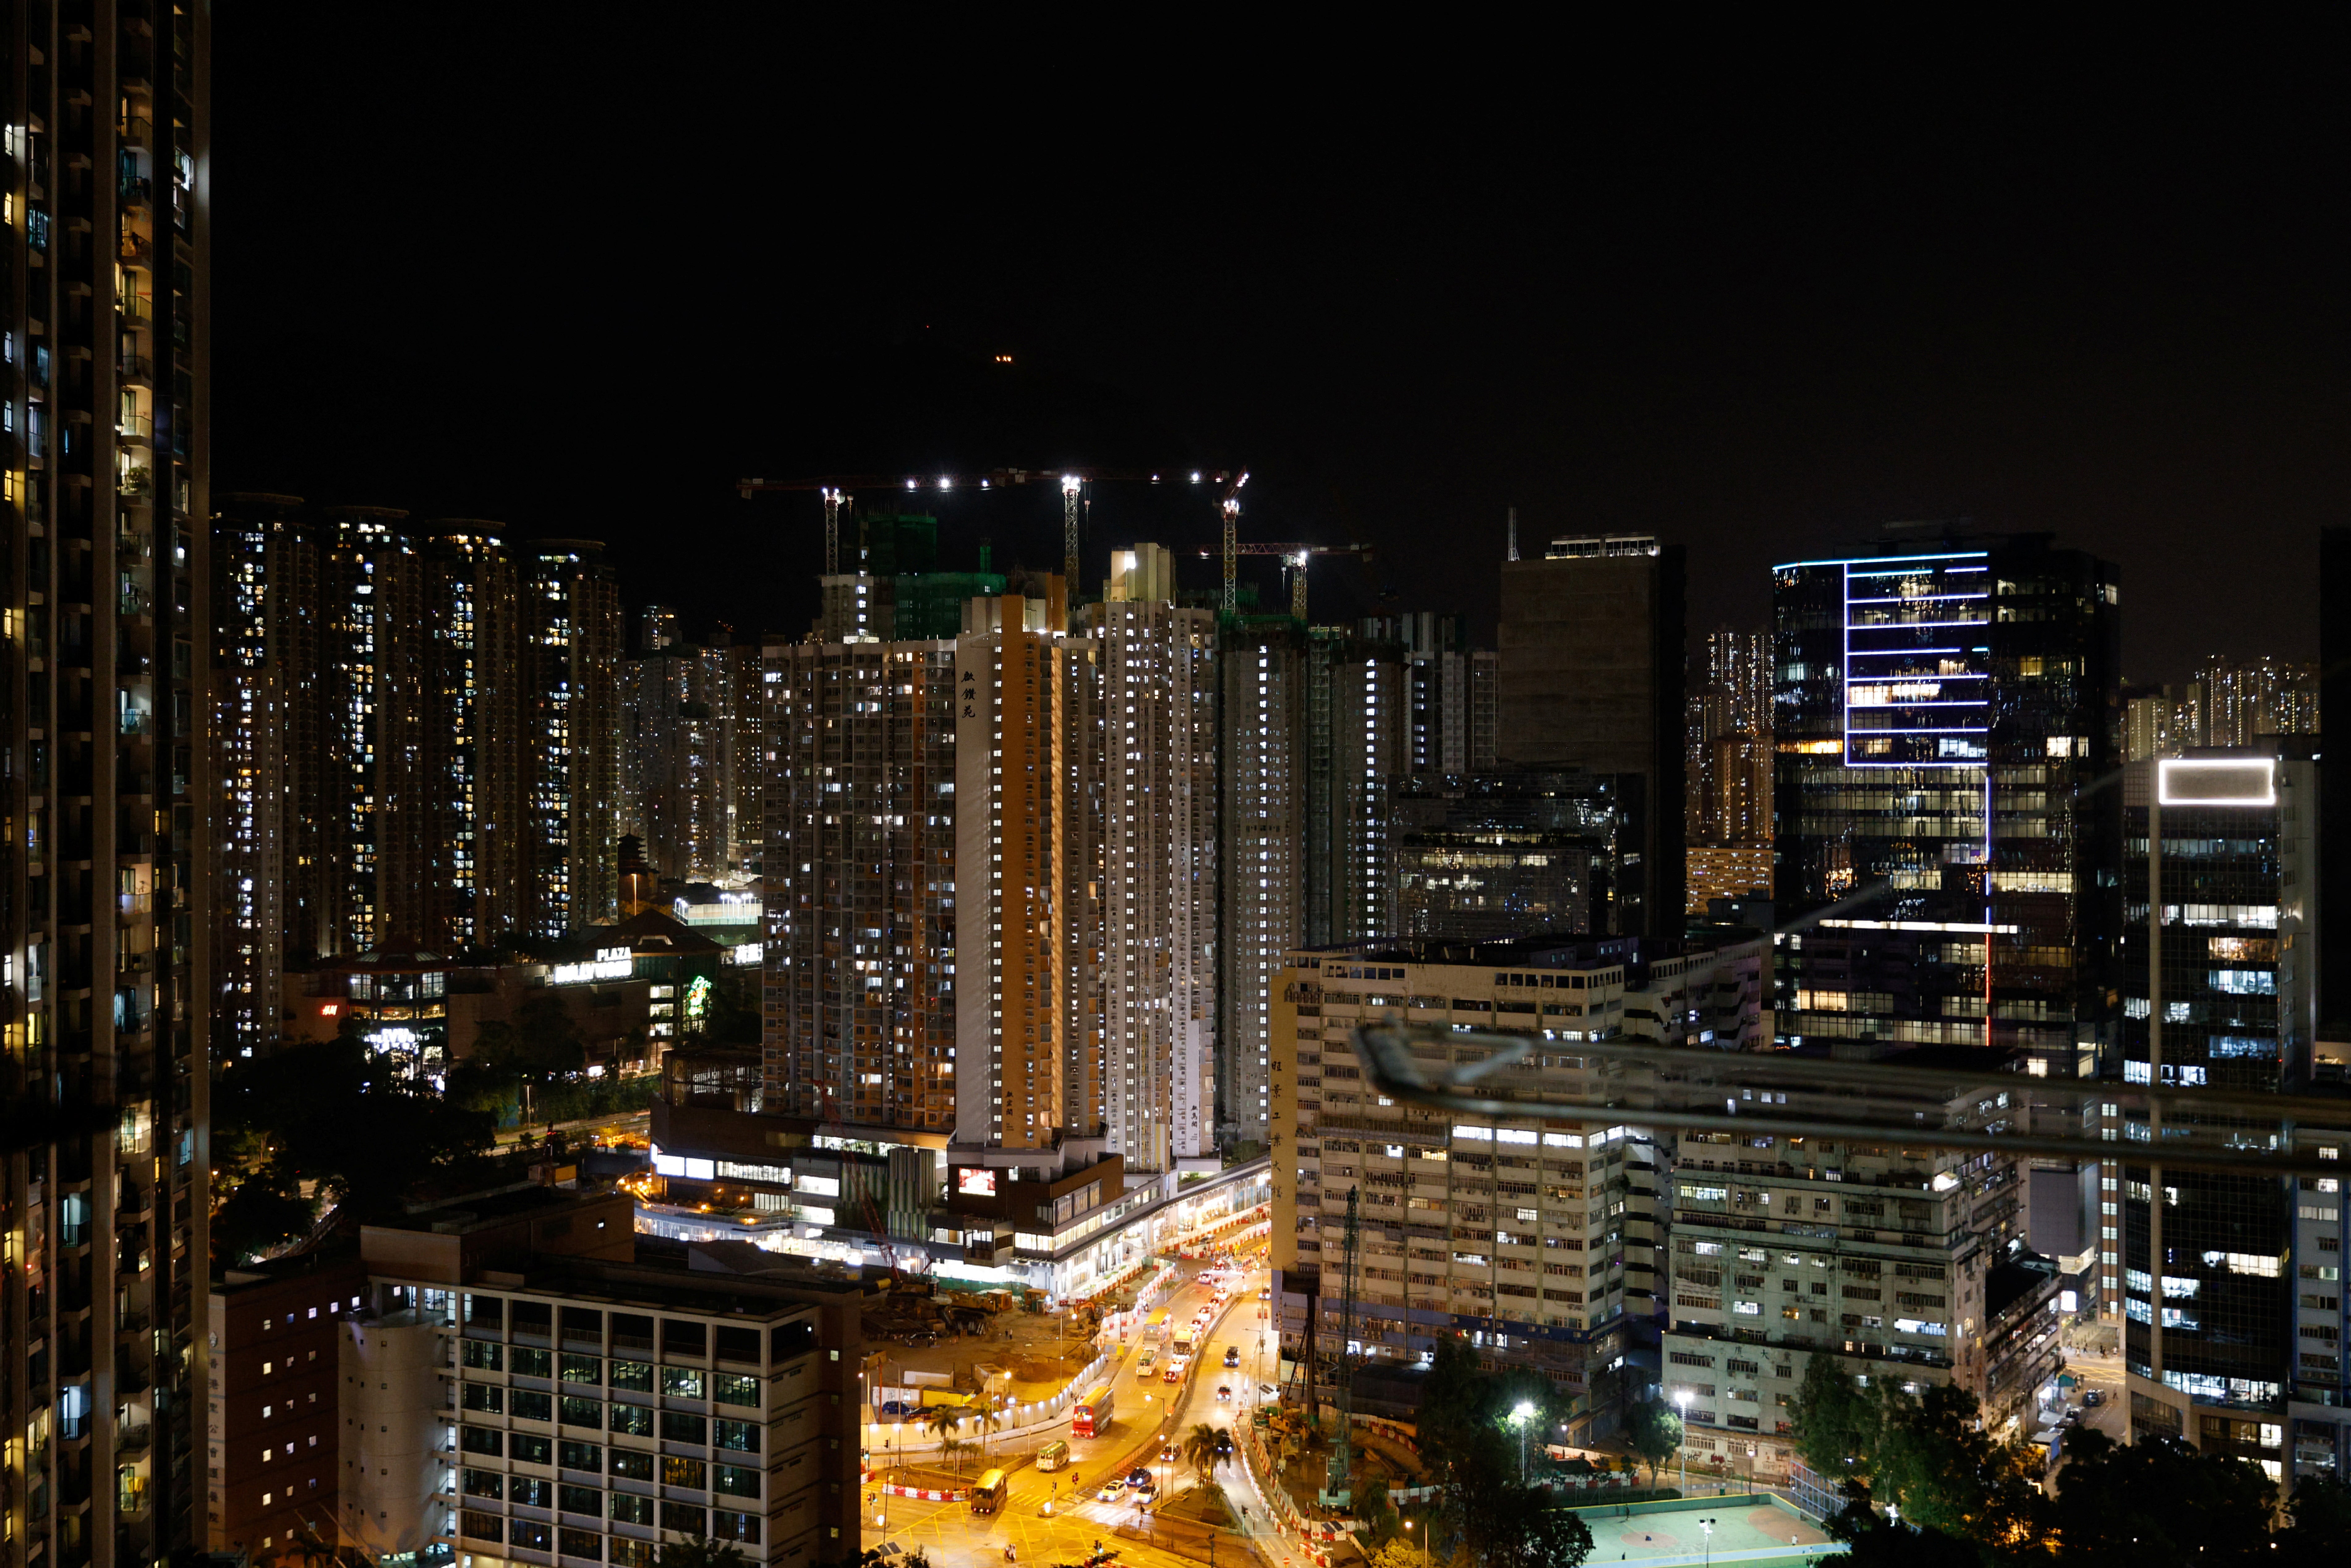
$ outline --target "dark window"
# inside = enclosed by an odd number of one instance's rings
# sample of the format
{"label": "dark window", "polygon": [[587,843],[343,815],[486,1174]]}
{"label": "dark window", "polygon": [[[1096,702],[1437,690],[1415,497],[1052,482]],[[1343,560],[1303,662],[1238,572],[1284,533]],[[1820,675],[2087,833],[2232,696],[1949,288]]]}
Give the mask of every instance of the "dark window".
{"label": "dark window", "polygon": [[[609,1561],[613,1568],[652,1568],[653,1548],[651,1542],[615,1536],[609,1541]],[[635,1521],[650,1524],[649,1519]]]}
{"label": "dark window", "polygon": [[467,1293],[465,1299],[465,1320],[467,1326],[496,1330],[502,1326],[504,1304],[503,1297]]}
{"label": "dark window", "polygon": [[543,1523],[517,1520],[512,1522],[511,1544],[520,1547],[543,1551],[550,1549],[552,1528]]}
{"label": "dark window", "polygon": [[699,1445],[706,1444],[708,1440],[705,1417],[689,1413],[664,1411],[661,1416],[660,1427],[662,1438],[666,1441]]}
{"label": "dark window", "polygon": [[601,1399],[566,1395],[560,1400],[560,1422],[565,1426],[601,1429],[603,1424],[603,1407]]}
{"label": "dark window", "polygon": [[561,1512],[599,1517],[602,1515],[601,1490],[596,1488],[567,1484],[558,1487],[558,1507]]}
{"label": "dark window", "polygon": [[601,1561],[603,1537],[596,1531],[569,1528],[559,1531],[559,1551],[563,1556],[590,1561]]}
{"label": "dark window", "polygon": [[599,1357],[568,1354],[561,1356],[559,1362],[559,1375],[563,1382],[601,1385],[603,1378],[602,1362]]}
{"label": "dark window", "polygon": [[615,1352],[632,1350],[650,1353],[654,1347],[653,1319],[649,1315],[614,1312],[611,1322],[612,1337],[611,1345]]}
{"label": "dark window", "polygon": [[661,1529],[694,1535],[705,1534],[708,1511],[704,1507],[667,1500],[664,1500],[660,1505]]}
{"label": "dark window", "polygon": [[816,1327],[812,1322],[803,1321],[776,1327],[770,1333],[770,1349],[772,1358],[777,1361],[803,1354],[815,1349],[817,1342]]}
{"label": "dark window", "polygon": [[691,1321],[664,1319],[663,1322],[663,1350],[664,1356],[679,1356],[698,1360],[705,1356],[707,1343],[705,1324]]}
{"label": "dark window", "polygon": [[615,1448],[609,1450],[610,1474],[617,1478],[649,1482],[654,1479],[654,1455]]}
{"label": "dark window", "polygon": [[462,1472],[462,1490],[466,1496],[497,1500],[503,1500],[505,1477],[501,1472],[480,1470],[468,1468]]}
{"label": "dark window", "polygon": [[653,1500],[648,1497],[626,1493],[615,1492],[609,1494],[609,1517],[615,1521],[651,1526],[653,1521]]}
{"label": "dark window", "polygon": [[759,1452],[759,1428],[756,1423],[721,1419],[716,1422],[716,1447],[726,1449],[754,1454]]}
{"label": "dark window", "polygon": [[662,1462],[662,1481],[666,1486],[702,1490],[707,1488],[707,1465],[702,1460],[665,1456]]}
{"label": "dark window", "polygon": [[466,1368],[494,1371],[503,1371],[503,1355],[504,1346],[496,1343],[468,1340],[465,1343],[463,1349],[463,1364]]}
{"label": "dark window", "polygon": [[711,1534],[716,1538],[757,1544],[760,1539],[760,1523],[757,1516],[723,1510],[715,1511]]}
{"label": "dark window", "polygon": [[601,1346],[602,1332],[602,1312],[599,1310],[565,1305],[561,1310],[562,1337],[567,1344],[582,1343],[592,1346]]}
{"label": "dark window", "polygon": [[654,1374],[653,1364],[626,1360],[614,1360],[611,1364],[611,1386],[615,1389],[643,1393],[653,1393]]}
{"label": "dark window", "polygon": [[552,1304],[545,1301],[517,1300],[512,1302],[512,1331],[517,1335],[531,1335],[543,1340],[551,1337],[552,1319]]}
{"label": "dark window", "polygon": [[470,1382],[462,1386],[461,1406],[465,1410],[488,1413],[503,1413],[505,1390],[501,1386]]}
{"label": "dark window", "polygon": [[594,1473],[601,1472],[603,1467],[602,1451],[599,1445],[574,1441],[563,1441],[559,1444],[559,1455],[560,1469]]}
{"label": "dark window", "polygon": [[552,1483],[547,1480],[514,1475],[509,1480],[509,1500],[517,1504],[542,1509],[551,1507]]}
{"label": "dark window", "polygon": [[649,1437],[653,1434],[653,1412],[647,1407],[616,1403],[610,1406],[609,1430],[627,1435]]}
{"label": "dark window", "polygon": [[721,1360],[757,1364],[760,1359],[758,1330],[752,1328],[733,1326],[718,1326],[715,1332],[715,1349],[716,1357]]}
{"label": "dark window", "polygon": [[760,1496],[760,1472],[753,1469],[721,1464],[716,1467],[713,1490],[731,1496],[757,1499]]}
{"label": "dark window", "polygon": [[509,1457],[513,1461],[540,1465],[550,1465],[552,1457],[552,1439],[543,1437],[517,1433],[511,1435]]}
{"label": "dark window", "polygon": [[503,1451],[504,1433],[495,1430],[466,1426],[461,1428],[461,1448],[464,1452],[490,1456],[499,1456]]}
{"label": "dark window", "polygon": [[544,1422],[552,1420],[552,1396],[547,1393],[517,1389],[512,1390],[511,1413],[514,1418]]}
{"label": "dark window", "polygon": [[541,1349],[533,1349],[517,1346],[513,1348],[510,1359],[510,1370],[514,1375],[546,1379],[551,1378],[553,1368],[552,1352]]}
{"label": "dark window", "polygon": [[493,1542],[503,1542],[504,1520],[496,1515],[471,1511],[465,1511],[462,1515],[461,1533],[468,1538]]}

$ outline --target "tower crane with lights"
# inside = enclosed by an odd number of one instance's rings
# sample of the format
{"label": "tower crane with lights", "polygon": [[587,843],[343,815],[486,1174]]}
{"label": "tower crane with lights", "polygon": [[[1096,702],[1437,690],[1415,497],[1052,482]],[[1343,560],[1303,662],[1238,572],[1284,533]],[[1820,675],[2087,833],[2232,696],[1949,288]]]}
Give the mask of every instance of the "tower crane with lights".
{"label": "tower crane with lights", "polygon": [[853,506],[852,494],[894,491],[905,494],[947,493],[965,488],[985,491],[1058,481],[1063,502],[1063,574],[1072,594],[1077,591],[1081,522],[1091,510],[1091,487],[1098,483],[1212,486],[1220,490],[1219,501],[1227,549],[1224,590],[1225,610],[1229,616],[1235,607],[1234,550],[1240,490],[1249,478],[1246,469],[1167,469],[1071,468],[1068,469],[993,468],[978,474],[883,475],[840,475],[782,481],[753,476],[739,480],[736,488],[745,501],[761,493],[814,491],[824,500],[826,527],[825,562],[828,575],[838,571],[838,533],[841,514]]}
{"label": "tower crane with lights", "polygon": [[[1353,556],[1363,561],[1371,559],[1373,549],[1366,545],[1319,546],[1295,542],[1281,543],[1238,542],[1228,521],[1224,559],[1227,613],[1233,613],[1237,558],[1240,556],[1271,556],[1282,558],[1289,582],[1291,617],[1302,621],[1307,618],[1307,561],[1312,556]],[[1210,552],[1202,549],[1200,556],[1207,559]]]}

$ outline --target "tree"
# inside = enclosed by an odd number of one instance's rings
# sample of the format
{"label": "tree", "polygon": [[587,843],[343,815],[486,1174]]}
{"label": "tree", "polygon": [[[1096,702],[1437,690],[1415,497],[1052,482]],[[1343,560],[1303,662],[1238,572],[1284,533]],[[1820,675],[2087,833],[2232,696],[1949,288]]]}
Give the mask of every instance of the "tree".
{"label": "tree", "polygon": [[227,1265],[253,1260],[274,1248],[308,1237],[316,1220],[315,1204],[302,1197],[284,1172],[273,1164],[247,1175],[214,1209],[212,1219],[212,1242],[215,1257]]}
{"label": "tree", "polygon": [[1215,1469],[1223,1457],[1220,1448],[1220,1430],[1209,1423],[1197,1423],[1182,1439],[1179,1451],[1185,1462],[1192,1469],[1204,1490],[1212,1483]]}
{"label": "tree", "polygon": [[746,1557],[738,1544],[698,1534],[682,1535],[660,1546],[654,1557],[654,1568],[748,1568]]}
{"label": "tree", "polygon": [[2282,1552],[2290,1562],[2351,1562],[2351,1485],[2332,1477],[2311,1477],[2298,1479],[2288,1505],[2291,1525],[2276,1536]]}
{"label": "tree", "polygon": [[1446,1488],[1441,1522],[1473,1568],[1575,1568],[1591,1550],[1590,1532],[1571,1511],[1553,1508],[1546,1491],[1517,1482],[1515,1446],[1498,1424],[1487,1423],[1471,1428],[1463,1452],[1456,1456]]}
{"label": "tree", "polygon": [[560,998],[549,988],[534,994],[518,1005],[508,1019],[492,1019],[479,1025],[473,1051],[460,1063],[460,1075],[468,1092],[478,1094],[485,1091],[543,1091],[586,1069],[585,1040]]}
{"label": "tree", "polygon": [[2067,1436],[2054,1519],[2064,1561],[2095,1563],[2221,1563],[2241,1560],[2281,1561],[2269,1538],[2276,1489],[2251,1461],[2204,1454],[2178,1437],[2145,1437],[2123,1448],[2095,1429],[2078,1428]]}
{"label": "tree", "polygon": [[1375,1477],[1368,1479],[1355,1489],[1353,1500],[1353,1513],[1366,1528],[1360,1541],[1367,1550],[1377,1549],[1398,1533],[1399,1511],[1391,1504],[1389,1485],[1384,1479]]}
{"label": "tree", "polygon": [[1406,1536],[1400,1533],[1376,1549],[1370,1556],[1370,1568],[1424,1568],[1425,1550]]}
{"label": "tree", "polygon": [[1902,1521],[1994,1548],[2010,1549],[2043,1534],[2038,1462],[2022,1442],[1997,1443],[1979,1425],[1980,1405],[1974,1395],[1950,1385],[1931,1385],[1915,1399],[1889,1382],[1875,1387],[1878,1437],[1870,1478],[1873,1490],[1900,1507]]}
{"label": "tree", "polygon": [[1808,1467],[1829,1481],[1868,1473],[1877,1431],[1877,1407],[1832,1354],[1818,1351],[1811,1354],[1792,1409],[1797,1450]]}
{"label": "tree", "polygon": [[1661,1399],[1653,1398],[1632,1406],[1626,1414],[1625,1435],[1632,1448],[1648,1466],[1652,1486],[1656,1487],[1660,1466],[1677,1452],[1685,1437],[1682,1417],[1675,1407]]}

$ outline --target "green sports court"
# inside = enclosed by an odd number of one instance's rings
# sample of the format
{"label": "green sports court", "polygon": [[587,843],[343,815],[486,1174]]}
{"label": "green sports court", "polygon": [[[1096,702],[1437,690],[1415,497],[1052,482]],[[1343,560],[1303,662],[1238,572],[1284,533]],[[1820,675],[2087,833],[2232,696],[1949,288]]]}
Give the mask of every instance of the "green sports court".
{"label": "green sports court", "polygon": [[1735,1563],[1745,1568],[1797,1568],[1828,1553],[1844,1550],[1818,1525],[1776,1497],[1761,1494],[1576,1509],[1592,1533],[1593,1544],[1588,1563],[1601,1568],[1609,1563]]}

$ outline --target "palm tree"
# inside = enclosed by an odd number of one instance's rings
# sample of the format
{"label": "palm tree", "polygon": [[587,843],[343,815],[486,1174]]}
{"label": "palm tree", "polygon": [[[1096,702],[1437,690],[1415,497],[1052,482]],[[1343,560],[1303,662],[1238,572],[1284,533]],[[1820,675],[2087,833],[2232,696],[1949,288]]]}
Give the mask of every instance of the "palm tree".
{"label": "palm tree", "polygon": [[963,1456],[973,1450],[976,1445],[952,1437],[947,1437],[941,1439],[940,1452],[943,1458],[950,1458],[954,1460],[956,1474],[960,1477]]}
{"label": "palm tree", "polygon": [[980,1448],[984,1455],[987,1437],[999,1429],[1003,1423],[1001,1413],[993,1404],[984,1404],[971,1411],[981,1434]]}
{"label": "palm tree", "polygon": [[960,1425],[966,1414],[964,1407],[949,1405],[941,1405],[926,1407],[920,1418],[920,1424],[944,1443],[952,1440],[952,1435]]}
{"label": "palm tree", "polygon": [[1219,1428],[1207,1423],[1198,1423],[1183,1437],[1180,1451],[1184,1459],[1194,1471],[1204,1491],[1212,1483],[1215,1468],[1225,1457],[1222,1434]]}

